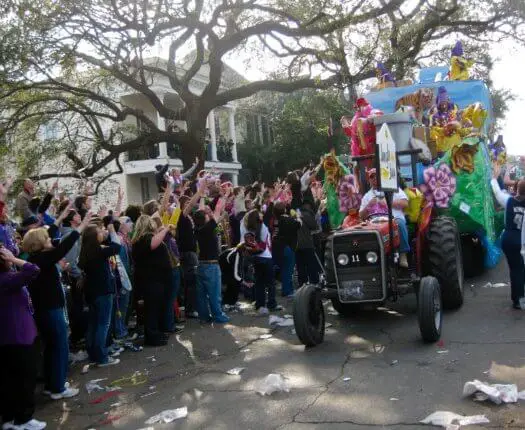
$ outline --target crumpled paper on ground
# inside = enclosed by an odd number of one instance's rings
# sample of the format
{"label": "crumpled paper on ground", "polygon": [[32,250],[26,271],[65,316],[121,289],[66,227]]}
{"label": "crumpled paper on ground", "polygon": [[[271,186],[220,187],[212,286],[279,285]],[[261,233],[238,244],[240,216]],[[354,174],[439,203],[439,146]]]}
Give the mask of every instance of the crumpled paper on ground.
{"label": "crumpled paper on ground", "polygon": [[260,381],[256,386],[255,391],[262,395],[270,395],[276,392],[290,392],[290,388],[285,380],[282,375],[278,374],[269,374],[266,378]]}
{"label": "crumpled paper on ground", "polygon": [[286,327],[293,326],[294,324],[293,319],[289,318],[282,318],[276,315],[270,315],[269,320],[269,324],[270,326],[274,324],[281,327]]}
{"label": "crumpled paper on ground", "polygon": [[153,416],[146,421],[145,420],[145,424],[149,425],[159,423],[170,423],[178,419],[187,417],[188,413],[187,407],[182,407],[177,409],[169,410],[165,410],[158,414]]}
{"label": "crumpled paper on ground", "polygon": [[85,388],[88,393],[89,394],[90,394],[95,391],[105,391],[105,388],[99,385],[99,381],[100,382],[108,379],[106,378],[100,378],[102,379],[97,379],[91,380],[85,384]]}
{"label": "crumpled paper on ground", "polygon": [[236,367],[238,368],[233,368],[227,371],[226,373],[229,375],[233,375],[234,376],[239,375],[246,369],[243,367]]}
{"label": "crumpled paper on ground", "polygon": [[466,382],[463,391],[463,396],[470,396],[476,393],[482,393],[480,394],[476,394],[476,400],[480,401],[489,400],[496,404],[507,403],[516,403],[518,399],[518,392],[516,384],[490,384],[477,380]]}
{"label": "crumpled paper on ground", "polygon": [[489,421],[485,415],[465,416],[460,415],[452,412],[446,411],[436,411],[421,421],[421,423],[444,427],[447,430],[458,430],[462,426],[472,425],[477,424],[489,423]]}

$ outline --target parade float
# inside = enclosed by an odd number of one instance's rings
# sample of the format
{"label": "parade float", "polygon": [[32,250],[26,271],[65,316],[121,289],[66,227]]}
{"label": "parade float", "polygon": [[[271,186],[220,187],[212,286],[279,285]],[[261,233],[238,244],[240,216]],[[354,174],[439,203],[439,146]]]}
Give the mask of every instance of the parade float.
{"label": "parade float", "polygon": [[[340,119],[343,130],[349,138],[350,160],[345,162],[332,151],[324,157],[324,186],[328,216],[333,230],[326,240],[324,258],[324,275],[319,285],[305,284],[295,294],[293,315],[296,334],[303,345],[314,346],[324,341],[325,323],[323,300],[330,299],[336,311],[343,315],[352,315],[362,306],[380,306],[412,292],[417,296],[417,313],[421,337],[426,342],[435,342],[441,337],[442,309],[460,309],[464,299],[464,274],[473,275],[480,269],[496,266],[501,254],[496,244],[501,228],[497,223],[498,213],[490,186],[493,162],[504,163],[506,154],[501,139],[494,142],[488,140],[494,126],[489,89],[483,82],[469,79],[469,69],[472,63],[464,57],[460,43],[452,49],[451,68],[422,69],[417,83],[395,80],[383,64],[378,63],[378,83],[376,88],[356,101],[353,116]],[[405,212],[409,227],[408,268],[400,263],[400,227],[393,211],[394,195],[401,186],[410,200]],[[367,219],[360,219],[359,212],[362,196],[368,190],[369,168],[375,168],[373,205],[384,204],[388,209],[377,215],[368,205],[364,213]]]}
{"label": "parade float", "polygon": [[[410,201],[407,217],[412,224],[419,222],[426,211],[432,210],[439,214],[450,216],[456,220],[461,234],[465,275],[474,275],[484,268],[492,268],[498,263],[501,253],[497,244],[503,225],[503,212],[496,206],[490,186],[492,162],[505,163],[506,150],[501,141],[491,142],[490,137],[493,127],[492,105],[489,90],[483,81],[469,79],[469,70],[473,63],[464,57],[462,46],[459,41],[452,50],[450,70],[442,67],[424,69],[420,71],[418,83],[412,84],[406,81],[396,82],[382,64],[378,74],[378,87],[358,100],[353,118],[343,117],[341,121],[343,129],[349,138],[351,156],[359,156],[370,152],[375,145],[376,124],[388,123],[393,133],[397,135],[396,144],[400,149],[417,148],[422,150],[414,173],[410,167],[410,156],[400,157],[400,175],[406,185],[405,191]],[[339,175],[331,174],[332,178],[340,178],[342,183],[335,183],[333,179],[326,186],[330,219],[333,227],[347,227],[358,221],[357,216],[359,197],[348,197],[348,190],[358,189],[358,195],[365,191],[364,175],[351,165],[347,166],[338,163]],[[360,184],[353,188],[347,185],[349,174]],[[332,159],[328,169],[333,171],[336,164]]]}

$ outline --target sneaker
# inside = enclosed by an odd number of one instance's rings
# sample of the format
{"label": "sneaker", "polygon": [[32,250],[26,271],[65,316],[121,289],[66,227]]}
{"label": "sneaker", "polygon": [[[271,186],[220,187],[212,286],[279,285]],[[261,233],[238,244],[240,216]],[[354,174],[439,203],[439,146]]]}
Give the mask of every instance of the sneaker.
{"label": "sneaker", "polygon": [[50,395],[51,399],[56,400],[58,400],[66,398],[71,398],[77,396],[79,393],[79,389],[68,387],[70,388],[66,388],[63,392],[59,393],[54,393]]}
{"label": "sneaker", "polygon": [[126,349],[122,346],[118,346],[112,345],[112,346],[108,348],[108,354],[115,357],[120,355]]}
{"label": "sneaker", "polygon": [[225,315],[223,315],[216,317],[214,320],[215,323],[227,323],[231,320],[230,319],[229,317]]}
{"label": "sneaker", "polygon": [[402,253],[400,256],[399,263],[399,267],[407,269],[409,266],[408,261],[406,253]]}
{"label": "sneaker", "polygon": [[21,424],[15,425],[14,422],[6,423],[2,426],[2,430],[40,430],[45,429],[47,425],[45,422],[36,420],[37,419],[31,419],[31,420],[23,424]]}
{"label": "sneaker", "polygon": [[270,312],[274,312],[281,311],[284,309],[283,306],[279,305],[277,305],[274,307],[269,309]]}
{"label": "sneaker", "polygon": [[199,318],[199,315],[197,311],[194,311],[189,313],[186,315],[190,318],[196,319]]}
{"label": "sneaker", "polygon": [[264,307],[260,307],[257,312],[260,316],[264,316],[269,314],[269,312],[268,308]]}
{"label": "sneaker", "polygon": [[120,363],[120,359],[117,359],[112,357],[108,357],[108,361],[105,363],[100,363],[96,365],[99,367],[106,367],[119,364]]}
{"label": "sneaker", "polygon": [[[51,396],[52,392],[49,390],[43,390],[42,394],[43,394],[47,396]],[[64,386],[67,390],[70,386],[70,383],[69,382],[65,382]]]}

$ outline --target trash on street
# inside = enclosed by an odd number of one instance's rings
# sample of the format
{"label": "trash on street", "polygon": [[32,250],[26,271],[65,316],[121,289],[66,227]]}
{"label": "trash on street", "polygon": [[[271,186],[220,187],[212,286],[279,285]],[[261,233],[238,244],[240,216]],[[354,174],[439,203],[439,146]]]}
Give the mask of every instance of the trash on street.
{"label": "trash on street", "polygon": [[258,393],[262,395],[270,395],[276,392],[290,392],[290,388],[285,380],[282,375],[278,374],[270,374],[258,383],[255,390]]}
{"label": "trash on street", "polygon": [[179,419],[187,417],[188,413],[187,407],[182,407],[175,409],[169,410],[165,410],[158,414],[153,416],[146,421],[145,424],[150,425],[158,423],[163,423],[167,424]]}
{"label": "trash on street", "polygon": [[100,383],[108,378],[100,378],[102,379],[97,379],[91,380],[85,384],[85,388],[88,393],[89,394],[90,394],[95,391],[105,391],[105,388],[99,385],[99,381]]}
{"label": "trash on street", "polygon": [[421,421],[421,423],[444,427],[448,430],[456,430],[463,426],[478,424],[488,423],[490,422],[485,415],[465,416],[460,415],[452,412],[446,411],[436,411]]}
{"label": "trash on street", "polygon": [[[516,384],[490,384],[477,380],[466,382],[463,391],[463,396],[467,397],[468,396],[476,395],[476,401],[490,400],[495,404],[508,403],[516,403],[518,399],[518,392]],[[476,394],[481,392],[481,395]]]}
{"label": "trash on street", "polygon": [[276,324],[277,326],[284,327],[293,326],[294,324],[293,319],[289,318],[284,317],[280,317],[276,315],[270,315],[269,320],[269,324],[270,326]]}
{"label": "trash on street", "polygon": [[246,369],[243,367],[236,367],[238,368],[234,368],[227,371],[226,373],[230,375],[239,375]]}

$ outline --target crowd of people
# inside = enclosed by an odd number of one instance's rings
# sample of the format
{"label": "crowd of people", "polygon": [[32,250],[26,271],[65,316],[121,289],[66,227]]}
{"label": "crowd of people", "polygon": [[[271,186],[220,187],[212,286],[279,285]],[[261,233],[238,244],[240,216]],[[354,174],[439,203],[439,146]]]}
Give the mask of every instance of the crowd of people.
{"label": "crowd of people", "polygon": [[[323,261],[323,236],[330,231],[323,188],[317,177],[322,164],[289,173],[286,178],[269,185],[257,183],[237,188],[213,171],[200,171],[194,180],[189,178],[198,164],[197,160],[191,171],[184,173],[159,164],[156,175],[159,197],[142,205],[130,204],[123,209],[124,193],[119,189],[114,208],[94,208],[91,189],[69,198],[58,191],[58,181],[42,196],[37,196],[33,182],[27,178],[15,202],[12,218],[6,202],[11,181],[0,183],[0,402],[3,430],[33,430],[45,428],[46,424],[33,418],[37,376],[41,365],[44,385],[43,394],[54,400],[74,397],[80,391],[67,383],[70,349],[85,346],[90,362],[99,367],[119,365],[119,355],[127,348],[135,351],[141,348],[134,342],[142,338],[145,346],[164,346],[170,335],[184,329],[180,324],[187,318],[196,318],[203,324],[226,324],[240,308],[239,298],[242,293],[259,316],[283,309],[277,301],[276,279],[280,280],[282,300],[293,298],[296,286],[319,282]],[[503,245],[511,270],[512,298],[515,307],[520,307],[525,279],[523,261],[520,256],[525,208],[525,181],[516,182],[514,198],[500,191],[496,180],[492,182],[496,197],[507,212]],[[384,213],[384,197],[377,190],[376,171],[372,169],[367,172],[369,191],[363,196],[359,213],[362,219]],[[409,202],[401,188],[394,197],[393,212],[401,232],[401,266],[408,264],[403,257],[410,249],[403,210]],[[494,178],[501,175],[496,168]]]}
{"label": "crowd of people", "polygon": [[35,184],[27,178],[11,212],[6,198],[12,183],[8,181],[0,184],[0,400],[3,429],[27,430],[44,429],[46,424],[33,418],[37,375],[43,372],[43,394],[54,400],[75,397],[80,391],[67,383],[70,351],[85,346],[90,362],[99,367],[119,365],[119,355],[127,348],[138,351],[137,340],[143,339],[144,346],[165,346],[170,335],[181,331],[184,318],[196,318],[203,324],[229,322],[232,314],[240,310],[239,297],[242,292],[260,316],[282,309],[276,298],[276,277],[282,281],[282,297],[292,298],[294,293],[293,273],[297,271],[299,284],[318,281],[322,269],[317,250],[323,229],[329,229],[323,207],[322,187],[315,177],[320,166],[289,173],[286,179],[267,186],[258,183],[245,187],[235,187],[214,171],[200,171],[193,181],[190,173],[158,165],[156,175],[159,197],[142,205],[130,204],[123,209],[124,193],[119,189],[115,208],[93,208],[92,191],[88,188],[77,196],[69,197],[59,192],[57,181],[41,196],[37,195]]}

